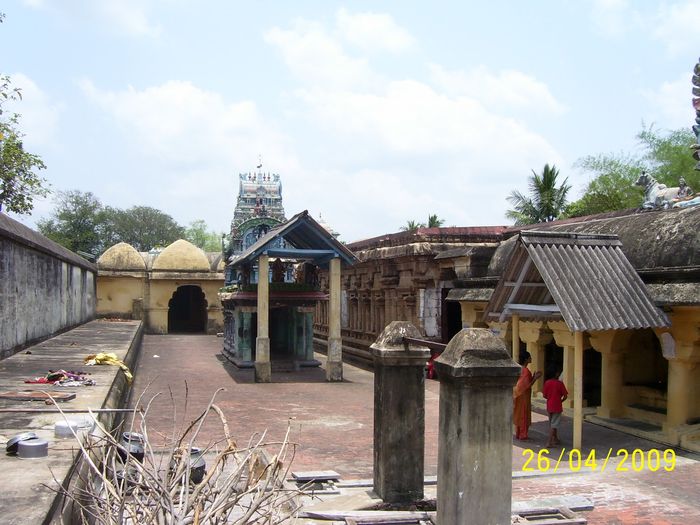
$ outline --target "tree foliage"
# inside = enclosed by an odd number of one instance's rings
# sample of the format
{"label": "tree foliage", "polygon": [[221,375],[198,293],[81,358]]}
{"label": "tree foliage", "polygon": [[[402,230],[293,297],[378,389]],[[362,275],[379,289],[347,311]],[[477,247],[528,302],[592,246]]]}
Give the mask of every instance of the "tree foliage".
{"label": "tree foliage", "polygon": [[631,208],[638,208],[643,200],[643,189],[633,185],[644,169],[658,181],[670,187],[678,186],[679,177],[684,177],[689,186],[697,191],[700,186],[700,174],[693,169],[695,162],[691,154],[690,144],[695,143],[695,137],[689,129],[672,130],[664,133],[651,126],[647,127],[643,125],[636,138],[642,150],[636,154],[603,154],[583,157],[576,162],[575,166],[593,175],[580,199],[570,204],[566,211],[566,216],[580,216]]}
{"label": "tree foliage", "polygon": [[408,220],[405,225],[400,227],[400,231],[415,231],[420,228],[426,228],[424,227],[433,228],[440,227],[445,223],[444,219],[440,219],[437,214],[429,214],[427,223],[417,221],[413,220]]}
{"label": "tree foliage", "polygon": [[440,219],[437,214],[430,214],[428,217],[427,227],[430,228],[440,227],[445,223],[444,219]]}
{"label": "tree foliage", "polygon": [[185,231],[185,238],[191,243],[205,251],[212,252],[221,251],[222,247],[221,243],[222,235],[212,231],[209,231],[206,222],[202,219],[191,222]]}
{"label": "tree foliage", "polygon": [[21,93],[19,89],[12,87],[10,77],[6,76],[0,76],[0,211],[7,211],[25,215],[32,210],[34,197],[48,194],[45,180],[36,173],[40,170],[45,169],[45,165],[39,156],[25,150],[22,140],[23,134],[19,128],[19,115],[15,113],[7,113],[5,106],[7,102],[21,99]]}
{"label": "tree foliage", "polygon": [[125,210],[103,205],[91,192],[72,191],[58,192],[55,203],[55,207],[49,219],[39,221],[38,228],[43,235],[74,251],[80,251],[97,256],[111,246],[120,242],[126,242],[139,251],[148,251],[154,248],[167,246],[178,239],[185,237],[185,229],[174,221],[171,216],[159,210],[145,206],[135,206]]}
{"label": "tree foliage", "polygon": [[125,242],[131,245],[138,251],[148,251],[155,248],[164,247],[185,236],[185,229],[181,226],[169,215],[152,207],[144,206],[134,206],[125,210],[110,207],[106,207],[101,214],[101,223],[103,243],[106,248],[118,242]]}
{"label": "tree foliage", "polygon": [[40,232],[50,239],[75,252],[80,251],[91,254],[95,254],[101,251],[102,245],[99,230],[102,204],[91,192],[72,191],[58,192],[55,198],[55,208],[50,218],[39,221],[37,226]]}
{"label": "tree foliage", "polygon": [[552,221],[561,215],[565,208],[567,202],[566,198],[571,186],[567,184],[568,179],[564,179],[562,183],[558,185],[559,170],[553,165],[545,164],[541,175],[532,170],[532,176],[528,179],[529,195],[524,194],[516,190],[512,191],[507,200],[513,205],[513,209],[507,211],[506,216],[515,221],[516,225],[532,224]]}

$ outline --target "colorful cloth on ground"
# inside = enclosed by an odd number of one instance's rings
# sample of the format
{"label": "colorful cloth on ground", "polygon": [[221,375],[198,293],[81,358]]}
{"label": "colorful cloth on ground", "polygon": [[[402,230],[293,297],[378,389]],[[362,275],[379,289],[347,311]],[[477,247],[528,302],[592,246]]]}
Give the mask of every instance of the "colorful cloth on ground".
{"label": "colorful cloth on ground", "polygon": [[56,371],[50,370],[44,377],[36,377],[32,379],[26,380],[23,382],[30,384],[49,384],[61,386],[91,386],[95,384],[94,380],[85,377],[86,373],[85,372],[60,370]]}
{"label": "colorful cloth on ground", "polygon": [[545,381],[542,392],[547,402],[547,413],[560,413],[563,411],[562,400],[562,396],[568,396],[568,392],[563,382],[555,378]]}
{"label": "colorful cloth on ground", "polygon": [[129,385],[133,382],[133,376],[128,367],[120,360],[116,354],[112,353],[99,353],[88,355],[84,360],[85,364],[89,366],[96,365],[107,365],[118,366],[123,372]]}
{"label": "colorful cloth on ground", "polygon": [[513,422],[516,427],[516,439],[528,439],[528,430],[531,423],[531,385],[533,376],[527,366],[522,366],[521,374],[514,388],[513,395],[514,402],[513,409]]}

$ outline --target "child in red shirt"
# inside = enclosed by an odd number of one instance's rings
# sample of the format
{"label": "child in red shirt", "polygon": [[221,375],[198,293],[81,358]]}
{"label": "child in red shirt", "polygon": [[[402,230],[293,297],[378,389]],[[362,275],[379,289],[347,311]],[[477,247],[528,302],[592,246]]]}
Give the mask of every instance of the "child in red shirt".
{"label": "child in red shirt", "polygon": [[547,446],[551,447],[561,444],[558,435],[558,430],[563,410],[562,402],[568,398],[568,392],[564,384],[558,378],[561,373],[561,368],[555,368],[544,383],[542,392],[547,402],[547,410],[549,418],[550,427],[549,440]]}

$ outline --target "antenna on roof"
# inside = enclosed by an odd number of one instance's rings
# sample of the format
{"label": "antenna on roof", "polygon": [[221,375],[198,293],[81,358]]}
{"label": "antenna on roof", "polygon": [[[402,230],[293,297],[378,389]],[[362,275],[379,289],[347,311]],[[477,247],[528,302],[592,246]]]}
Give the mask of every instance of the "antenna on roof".
{"label": "antenna on roof", "polygon": [[262,164],[261,155],[259,155],[259,161],[257,167],[257,169],[261,169],[262,168]]}

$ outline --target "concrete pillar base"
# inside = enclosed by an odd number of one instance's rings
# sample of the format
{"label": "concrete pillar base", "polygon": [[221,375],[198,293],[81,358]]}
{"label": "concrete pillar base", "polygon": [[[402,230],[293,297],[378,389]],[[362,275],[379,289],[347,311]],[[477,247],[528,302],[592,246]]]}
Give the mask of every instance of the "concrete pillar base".
{"label": "concrete pillar base", "polygon": [[269,359],[270,345],[270,340],[266,337],[258,337],[256,340],[256,350],[255,373],[255,382],[260,383],[266,383],[271,382],[271,364]]}
{"label": "concrete pillar base", "polygon": [[327,354],[328,356],[326,368],[326,377],[327,381],[337,382],[343,380],[342,360],[342,339],[338,337],[329,337],[328,340]]}
{"label": "concrete pillar base", "polygon": [[330,382],[339,382],[343,381],[343,373],[342,362],[334,362],[328,361],[326,365],[326,380]]}

